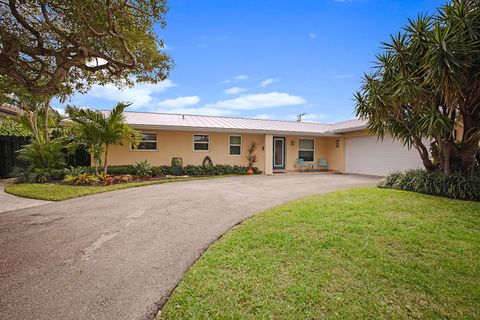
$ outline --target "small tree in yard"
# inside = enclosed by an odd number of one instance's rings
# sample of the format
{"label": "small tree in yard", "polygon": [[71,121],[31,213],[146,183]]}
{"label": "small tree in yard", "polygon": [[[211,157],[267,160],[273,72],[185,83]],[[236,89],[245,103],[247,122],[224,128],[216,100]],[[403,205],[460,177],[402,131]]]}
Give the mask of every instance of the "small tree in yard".
{"label": "small tree in yard", "polygon": [[[390,43],[385,43],[385,51],[377,56],[376,69],[372,74],[364,76],[362,88],[356,95],[356,112],[359,117],[369,119],[368,128],[382,139],[386,134],[403,142],[407,146],[412,146],[418,151],[427,171],[441,171],[448,174],[454,171],[470,174],[478,169],[480,133],[480,2],[475,0],[455,0],[440,8],[436,14],[431,16],[421,16],[407,25],[402,33],[391,37]],[[456,135],[458,126],[464,127],[461,136]]]}
{"label": "small tree in yard", "polygon": [[253,142],[248,146],[247,151],[247,153],[246,158],[248,162],[248,165],[249,169],[253,169],[254,165],[258,160],[257,156],[255,153],[257,146],[255,142]]}
{"label": "small tree in yard", "polygon": [[136,147],[140,141],[140,134],[125,123],[125,118],[124,111],[130,104],[120,103],[107,114],[97,111],[69,106],[66,108],[66,112],[73,124],[73,132],[75,136],[74,141],[75,144],[82,144],[86,146],[88,151],[96,161],[96,173],[101,162],[101,158],[103,153],[103,175],[107,174],[109,147],[113,145],[121,145],[125,142],[130,142]]}

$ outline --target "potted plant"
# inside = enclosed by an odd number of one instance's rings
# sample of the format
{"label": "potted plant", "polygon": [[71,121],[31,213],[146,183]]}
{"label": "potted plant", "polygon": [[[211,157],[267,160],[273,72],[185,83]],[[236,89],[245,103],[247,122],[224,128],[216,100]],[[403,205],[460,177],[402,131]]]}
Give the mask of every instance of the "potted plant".
{"label": "potted plant", "polygon": [[249,174],[253,174],[254,172],[253,167],[254,169],[254,165],[257,161],[257,156],[255,153],[257,146],[255,142],[252,142],[247,149],[247,153],[246,158],[248,162],[248,169],[246,173]]}

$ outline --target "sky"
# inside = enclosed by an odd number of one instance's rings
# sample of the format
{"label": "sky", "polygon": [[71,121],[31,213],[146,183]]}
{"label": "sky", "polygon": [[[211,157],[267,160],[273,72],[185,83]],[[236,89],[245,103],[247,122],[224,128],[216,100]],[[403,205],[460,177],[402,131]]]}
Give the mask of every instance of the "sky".
{"label": "sky", "polygon": [[[166,30],[156,26],[156,32],[166,45],[165,51],[171,56],[175,65],[168,79],[158,84],[143,84],[121,90],[111,86],[95,86],[85,95],[75,95],[65,103],[97,109],[110,109],[121,101],[130,102],[129,111],[142,111],[290,120],[296,120],[296,115],[306,113],[302,120],[329,123],[355,118],[353,94],[360,88],[362,75],[370,70],[376,53],[381,52],[381,42],[388,40],[390,34],[398,32],[407,22],[409,18],[415,18],[421,13],[432,13],[446,0],[201,0],[170,0]],[[58,109],[64,107],[56,101],[55,105]]]}

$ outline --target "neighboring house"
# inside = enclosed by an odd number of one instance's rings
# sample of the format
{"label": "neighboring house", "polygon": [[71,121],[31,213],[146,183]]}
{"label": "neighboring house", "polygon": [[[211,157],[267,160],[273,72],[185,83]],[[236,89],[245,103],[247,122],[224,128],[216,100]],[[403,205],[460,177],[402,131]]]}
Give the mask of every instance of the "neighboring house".
{"label": "neighboring house", "polygon": [[1,105],[0,106],[0,123],[8,118],[6,117],[11,118],[15,117],[20,114],[19,110],[16,108],[3,104]]}
{"label": "neighboring house", "polygon": [[140,160],[147,159],[152,165],[170,165],[172,157],[182,157],[184,165],[200,165],[205,156],[209,156],[215,164],[247,165],[246,150],[251,142],[256,142],[258,161],[255,165],[266,174],[296,170],[297,159],[301,158],[316,168],[319,159],[327,160],[329,170],[347,173],[354,173],[384,176],[394,171],[423,166],[415,149],[409,150],[400,143],[388,138],[381,142],[366,132],[366,121],[354,120],[330,124],[239,118],[139,112],[126,112],[126,123],[143,132],[143,140],[138,149],[134,149],[127,143],[122,146],[113,146],[109,151],[109,165],[132,164]]}

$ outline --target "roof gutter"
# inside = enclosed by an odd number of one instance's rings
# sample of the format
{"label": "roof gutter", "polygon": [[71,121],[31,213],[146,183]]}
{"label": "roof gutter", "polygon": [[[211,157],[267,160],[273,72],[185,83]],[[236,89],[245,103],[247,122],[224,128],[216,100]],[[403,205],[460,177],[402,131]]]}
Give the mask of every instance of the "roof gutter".
{"label": "roof gutter", "polygon": [[180,126],[158,125],[134,124],[129,123],[129,125],[136,129],[147,130],[161,130],[180,131],[203,132],[214,132],[237,133],[262,134],[283,135],[308,136],[329,137],[339,137],[342,136],[331,131],[319,132],[288,131],[261,130],[257,129],[240,129],[218,128],[193,127],[191,126]]}

